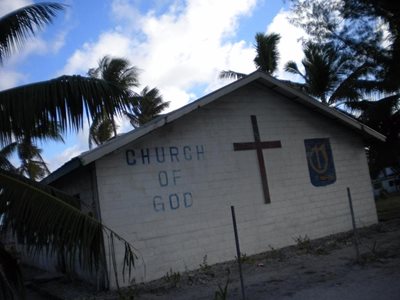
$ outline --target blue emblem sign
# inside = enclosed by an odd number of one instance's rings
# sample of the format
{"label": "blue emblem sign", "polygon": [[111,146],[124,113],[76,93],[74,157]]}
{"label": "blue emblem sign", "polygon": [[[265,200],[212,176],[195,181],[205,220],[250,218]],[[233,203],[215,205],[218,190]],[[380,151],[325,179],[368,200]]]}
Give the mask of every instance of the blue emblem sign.
{"label": "blue emblem sign", "polygon": [[314,186],[325,186],[334,183],[336,180],[336,176],[333,158],[330,143],[328,138],[320,138],[316,139],[308,139],[304,140],[305,145],[309,171],[311,182]]}

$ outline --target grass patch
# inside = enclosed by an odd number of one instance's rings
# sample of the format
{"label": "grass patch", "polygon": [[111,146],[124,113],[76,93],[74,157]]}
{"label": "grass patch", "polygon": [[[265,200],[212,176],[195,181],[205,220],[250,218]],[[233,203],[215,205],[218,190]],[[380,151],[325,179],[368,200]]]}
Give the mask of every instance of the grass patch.
{"label": "grass patch", "polygon": [[384,199],[378,199],[376,202],[377,212],[379,221],[386,221],[397,218],[400,218],[400,195],[395,195],[397,196],[389,196],[388,198]]}

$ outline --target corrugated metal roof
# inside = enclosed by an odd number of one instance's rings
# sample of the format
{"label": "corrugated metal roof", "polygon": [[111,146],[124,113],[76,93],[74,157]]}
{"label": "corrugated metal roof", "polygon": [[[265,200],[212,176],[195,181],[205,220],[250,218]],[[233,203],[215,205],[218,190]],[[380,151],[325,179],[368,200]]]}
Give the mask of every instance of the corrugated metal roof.
{"label": "corrugated metal roof", "polygon": [[139,138],[189,113],[214,101],[215,100],[251,83],[256,83],[269,88],[289,99],[299,103],[329,118],[339,122],[348,127],[358,132],[367,138],[372,138],[385,141],[386,137],[374,130],[351,117],[318,101],[286,83],[272,77],[264,72],[256,71],[247,76],[215,91],[181,108],[164,115],[158,117],[137,129],[121,135],[92,150],[83,153],[65,164],[51,174],[42,181],[45,183],[50,183],[67,174],[80,166],[85,166]]}

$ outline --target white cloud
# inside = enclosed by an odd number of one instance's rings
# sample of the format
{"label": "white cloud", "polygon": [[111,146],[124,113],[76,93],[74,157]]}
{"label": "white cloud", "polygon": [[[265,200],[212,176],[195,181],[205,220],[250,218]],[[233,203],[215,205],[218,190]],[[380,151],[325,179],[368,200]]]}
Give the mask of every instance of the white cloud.
{"label": "white cloud", "polygon": [[287,62],[291,60],[296,62],[300,69],[301,65],[301,61],[303,57],[303,53],[301,41],[299,39],[307,36],[303,29],[297,27],[290,23],[288,19],[290,12],[283,10],[281,10],[274,18],[272,22],[268,25],[267,30],[268,34],[269,33],[273,32],[281,34],[281,39],[278,48],[280,55],[280,59],[278,67],[277,77],[282,79],[298,81],[301,79],[297,76],[284,71],[284,66]]}
{"label": "white cloud", "polygon": [[0,1],[0,16],[4,16],[4,15],[21,7],[29,5],[33,3],[32,1],[26,0],[17,0],[9,1],[4,0]]}
{"label": "white cloud", "polygon": [[126,57],[143,71],[140,76],[140,82],[151,87],[158,87],[165,100],[171,101],[171,108],[176,108],[187,103],[200,95],[194,95],[191,89],[197,86],[218,86],[222,82],[217,80],[219,71],[229,68],[245,72],[254,70],[252,63],[253,54],[252,45],[248,45],[243,41],[233,41],[238,25],[239,18],[250,15],[256,4],[256,0],[235,1],[231,0],[209,1],[189,1],[185,2],[175,1],[174,5],[170,5],[164,13],[158,15],[154,10],[142,16],[136,9],[132,2],[120,0],[115,0],[112,4],[113,17],[119,20],[119,26],[101,34],[95,42],[85,44],[70,57],[65,67],[60,73],[86,73],[89,68],[96,66],[99,59],[106,54]]}
{"label": "white cloud", "polygon": [[95,67],[98,65],[98,61],[105,55],[109,55],[123,57],[128,57],[131,50],[132,44],[130,37],[113,30],[112,31],[100,34],[97,43],[85,43],[80,49],[76,50],[72,56],[68,59],[67,63],[59,73],[60,74],[74,74],[78,73],[82,74],[86,74],[89,68]]}
{"label": "white cloud", "polygon": [[77,156],[81,153],[87,149],[81,146],[83,145],[77,144],[76,144],[72,146],[67,148],[61,153],[54,156],[48,159],[47,164],[48,162],[48,167],[51,172],[55,170],[63,164],[68,161],[72,158]]}
{"label": "white cloud", "polygon": [[13,70],[6,68],[1,68],[0,71],[0,79],[1,77],[0,84],[0,90],[3,90],[11,88],[16,86],[21,82],[25,80],[26,76],[23,74]]}

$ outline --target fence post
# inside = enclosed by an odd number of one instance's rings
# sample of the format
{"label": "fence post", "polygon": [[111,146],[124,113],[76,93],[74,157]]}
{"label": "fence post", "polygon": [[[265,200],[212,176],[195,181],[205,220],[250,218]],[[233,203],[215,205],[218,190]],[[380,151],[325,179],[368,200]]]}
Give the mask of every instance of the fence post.
{"label": "fence post", "polygon": [[352,221],[353,233],[353,239],[356,252],[356,256],[357,262],[360,262],[360,257],[358,241],[357,231],[354,213],[352,202],[352,199],[350,189],[351,188],[347,187],[347,192],[349,203]]}
{"label": "fence post", "polygon": [[231,206],[232,219],[233,223],[234,234],[235,236],[236,249],[238,261],[239,271],[241,285],[242,295],[242,300],[245,300],[245,294],[243,278],[242,272],[241,261],[241,255],[239,241],[237,227],[236,221],[235,212],[234,206]]}

